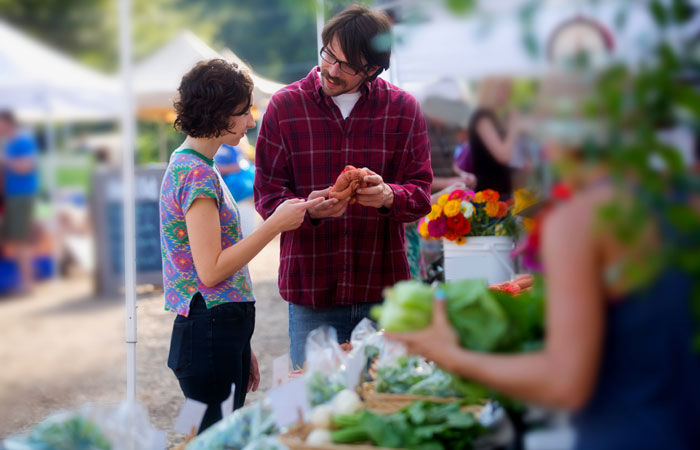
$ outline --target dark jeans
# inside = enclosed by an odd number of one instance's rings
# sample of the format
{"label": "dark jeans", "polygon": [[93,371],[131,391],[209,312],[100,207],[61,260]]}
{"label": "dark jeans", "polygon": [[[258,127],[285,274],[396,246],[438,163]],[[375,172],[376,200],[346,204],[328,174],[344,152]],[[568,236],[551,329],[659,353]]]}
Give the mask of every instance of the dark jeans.
{"label": "dark jeans", "polygon": [[255,318],[255,307],[253,302],[233,303],[225,303],[207,310],[203,296],[198,293],[193,296],[188,317],[177,315],[174,322],[168,361],[168,367],[172,369],[178,380],[183,393],[187,397],[207,404],[208,407],[199,429],[200,433],[222,418],[221,403],[230,396],[231,384],[235,382],[234,410],[244,405],[249,378],[251,355],[250,341],[254,330]]}
{"label": "dark jeans", "polygon": [[332,326],[336,330],[339,343],[343,343],[350,340],[352,331],[362,319],[369,316],[369,312],[372,307],[380,303],[362,303],[350,306],[337,306],[326,309],[315,309],[289,303],[289,324],[290,352],[293,368],[297,369],[303,367],[305,360],[305,345],[308,334],[315,329],[323,325]]}

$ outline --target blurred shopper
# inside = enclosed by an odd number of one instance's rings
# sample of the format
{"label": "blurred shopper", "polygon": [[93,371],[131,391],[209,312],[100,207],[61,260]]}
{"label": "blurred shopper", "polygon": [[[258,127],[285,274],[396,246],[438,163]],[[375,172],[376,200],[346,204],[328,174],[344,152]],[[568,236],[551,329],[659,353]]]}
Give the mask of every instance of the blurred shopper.
{"label": "blurred shopper", "polygon": [[251,113],[253,83],[249,75],[234,64],[219,59],[198,63],[182,80],[179,90],[179,100],[174,104],[177,116],[174,126],[188,137],[172,155],[162,183],[160,212],[165,302],[165,309],[177,313],[173,328],[168,364],[177,377],[184,395],[208,405],[199,432],[222,418],[221,403],[231,394],[231,384],[235,383],[234,409],[243,406],[247,391],[257,389],[260,377],[256,357],[250,346],[255,320],[254,298],[247,263],[280,232],[296,229],[304,219],[307,209],[322,200],[290,199],[281,204],[259,228],[246,238],[242,238],[238,208],[214,164],[213,158],[222,144],[237,145],[247,130],[256,126]]}
{"label": "blurred shopper", "polygon": [[[462,169],[455,164],[456,160],[455,153],[459,149],[461,154],[464,149],[460,146],[460,142],[459,138],[462,134],[459,127],[451,126],[427,117],[429,139],[431,150],[431,167],[433,171],[434,177],[431,187],[431,192],[436,192],[444,189],[456,183],[463,183],[468,189],[474,189],[477,183],[477,179],[474,174]],[[471,154],[468,150],[466,154]]]}
{"label": "blurred shopper", "polygon": [[507,127],[504,128],[500,117],[505,113],[504,109],[508,104],[511,93],[511,80],[504,78],[490,78],[482,81],[479,87],[479,105],[472,117],[468,126],[469,142],[469,149],[471,157],[471,167],[476,178],[476,190],[492,189],[498,192],[503,197],[510,197],[512,192],[511,170],[509,166],[519,132],[519,123],[516,115],[512,113]]}
{"label": "blurred shopper", "polygon": [[[672,178],[644,170],[645,176],[655,178],[647,184],[628,164],[612,172],[611,158],[606,161],[604,147],[600,146],[597,160],[585,157],[582,144],[603,133],[604,127],[591,121],[551,120],[540,128],[567,134],[551,137],[545,146],[549,160],[566,169],[563,180],[573,194],[546,215],[539,234],[546,286],[546,339],[542,351],[512,355],[479,353],[462,348],[445,314],[445,302],[436,302],[433,326],[423,331],[392,336],[407,345],[409,351],[423,355],[451,372],[486,385],[503,394],[533,403],[573,411],[572,421],[577,437],[576,448],[594,450],[638,448],[700,449],[700,382],[700,355],[693,345],[698,327],[691,313],[691,295],[698,282],[692,275],[691,254],[697,246],[697,230],[689,230],[671,216],[683,213],[690,224],[699,221],[700,202],[694,212],[684,209],[692,198],[671,188]],[[635,211],[633,225],[627,222],[626,208]],[[670,182],[660,197],[657,185]],[[612,149],[618,159],[622,149]],[[632,226],[636,234],[623,227]]]}
{"label": "blurred shopper", "polygon": [[322,31],[321,66],[313,68],[307,77],[277,92],[272,98],[264,116],[256,148],[255,202],[258,212],[266,218],[286,199],[302,196],[311,199],[327,197],[331,186],[347,164],[373,171],[363,180],[370,185],[357,191],[356,203],[330,198],[312,208],[300,229],[282,234],[279,285],[282,297],[289,302],[290,350],[293,366],[301,366],[306,358],[304,348],[308,332],[326,324],[336,328],[339,341],[345,342],[356,324],[369,314],[371,306],[381,301],[383,288],[410,277],[404,242],[404,223],[414,222],[430,211],[429,191],[432,178],[426,124],[415,98],[377,76],[390,65],[390,22],[384,13],[369,10],[362,6],[351,6],[330,19]]}
{"label": "blurred shopper", "polygon": [[217,152],[214,159],[217,168],[221,174],[229,190],[236,201],[240,202],[253,196],[254,169],[248,160],[243,157],[238,147],[231,146],[224,144]]}
{"label": "blurred shopper", "polygon": [[20,273],[20,280],[19,293],[26,293],[31,290],[33,283],[33,273],[31,235],[34,213],[35,201],[39,186],[38,167],[37,161],[38,151],[36,142],[30,134],[20,131],[15,117],[11,111],[0,111],[0,138],[4,143],[1,163],[3,172],[5,202],[4,217],[2,229],[3,239],[10,255],[16,255],[16,259]]}

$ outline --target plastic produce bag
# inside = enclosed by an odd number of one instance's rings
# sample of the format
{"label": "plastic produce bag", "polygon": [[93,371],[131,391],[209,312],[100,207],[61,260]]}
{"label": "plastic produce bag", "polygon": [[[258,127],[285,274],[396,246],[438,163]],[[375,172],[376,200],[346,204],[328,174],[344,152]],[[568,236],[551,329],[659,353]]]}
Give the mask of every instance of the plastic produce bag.
{"label": "plastic produce bag", "polygon": [[144,406],[138,403],[124,402],[118,405],[86,405],[74,411],[64,411],[53,414],[27,433],[7,438],[4,442],[6,450],[152,450],[161,450],[165,448],[165,433],[152,427],[148,414]]}
{"label": "plastic produce bag", "polygon": [[237,410],[212,426],[187,444],[186,450],[221,450],[234,448],[239,449],[252,449],[276,448],[268,445],[267,437],[278,434],[278,430],[269,404],[264,401],[258,401]]}

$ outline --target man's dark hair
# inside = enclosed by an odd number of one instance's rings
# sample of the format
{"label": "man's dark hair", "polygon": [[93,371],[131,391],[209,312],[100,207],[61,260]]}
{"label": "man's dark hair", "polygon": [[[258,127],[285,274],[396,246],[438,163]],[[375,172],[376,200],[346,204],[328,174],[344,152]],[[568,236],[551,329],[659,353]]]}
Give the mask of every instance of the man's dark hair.
{"label": "man's dark hair", "polygon": [[14,126],[16,126],[17,125],[17,121],[15,116],[13,112],[9,110],[0,110],[0,120],[4,121]]}
{"label": "man's dark hair", "polygon": [[384,70],[388,69],[390,64],[391,48],[390,42],[391,24],[390,19],[384,12],[371,10],[361,5],[352,5],[331,18],[325,25],[322,34],[323,45],[328,46],[335,36],[336,37],[349,64],[358,69],[363,69],[365,65],[362,61],[363,56],[369,66],[379,66],[379,70],[369,74],[368,80],[372,81]]}
{"label": "man's dark hair", "polygon": [[177,115],[173,128],[194,138],[207,138],[218,137],[229,129],[230,116],[245,114],[251,106],[250,102],[253,89],[253,81],[247,72],[238,68],[236,64],[220,59],[214,59],[207,61],[199,62],[184,76],[178,89],[179,99],[173,104]]}

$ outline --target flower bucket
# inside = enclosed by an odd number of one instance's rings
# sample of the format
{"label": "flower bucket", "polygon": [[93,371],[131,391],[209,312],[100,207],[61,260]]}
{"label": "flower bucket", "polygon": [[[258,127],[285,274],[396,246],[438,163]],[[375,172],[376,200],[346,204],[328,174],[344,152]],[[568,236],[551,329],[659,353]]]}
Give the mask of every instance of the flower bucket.
{"label": "flower bucket", "polygon": [[513,239],[506,236],[480,236],[476,237],[468,237],[462,246],[448,240],[443,240],[444,248],[445,277],[446,281],[480,278],[487,280],[489,285],[511,280],[514,276],[514,267],[510,255],[514,247]]}

